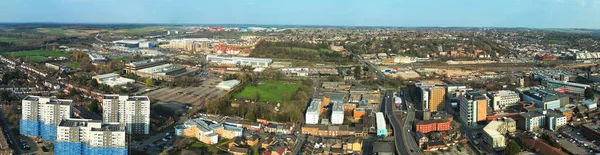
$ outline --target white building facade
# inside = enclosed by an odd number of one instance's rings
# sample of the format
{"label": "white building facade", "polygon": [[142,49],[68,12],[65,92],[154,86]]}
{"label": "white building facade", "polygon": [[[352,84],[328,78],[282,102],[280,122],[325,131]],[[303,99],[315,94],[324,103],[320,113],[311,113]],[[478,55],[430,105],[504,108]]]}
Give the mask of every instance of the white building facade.
{"label": "white building facade", "polygon": [[121,123],[125,124],[126,129],[125,129],[127,133],[136,134],[148,134],[150,129],[150,99],[146,96],[132,96],[111,94],[107,94],[103,96],[102,106],[103,104],[103,123],[111,124],[112,123]]}
{"label": "white building facade", "polygon": [[330,117],[332,125],[333,124],[337,124],[335,125],[343,124],[344,118],[344,114],[343,103],[335,102],[334,101],[333,105],[331,117]]}
{"label": "white building facade", "polygon": [[502,90],[498,91],[488,92],[488,96],[491,100],[492,104],[492,107],[494,111],[507,109],[507,107],[517,105],[520,100],[519,94],[513,91],[505,90]]}
{"label": "white building facade", "polygon": [[320,107],[322,103],[322,100],[320,99],[313,99],[310,104],[306,111],[305,118],[306,124],[318,124],[319,122]]}

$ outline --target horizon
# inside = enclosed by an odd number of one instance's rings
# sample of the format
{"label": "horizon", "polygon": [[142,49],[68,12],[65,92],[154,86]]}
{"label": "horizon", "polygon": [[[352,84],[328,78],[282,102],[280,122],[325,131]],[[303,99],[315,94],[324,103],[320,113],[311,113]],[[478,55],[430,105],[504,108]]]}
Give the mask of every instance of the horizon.
{"label": "horizon", "polygon": [[183,0],[178,2],[131,0],[124,1],[112,0],[97,1],[85,0],[50,0],[46,1],[24,0],[5,0],[0,2],[0,23],[18,23],[97,24],[141,24],[174,25],[252,25],[307,26],[360,27],[434,27],[507,28],[560,29],[600,29],[600,19],[594,16],[600,14],[600,1],[588,0],[540,0],[522,1],[516,0],[494,1],[463,0],[457,1],[418,1],[404,0],[398,1],[388,0],[373,2],[352,0],[346,1],[337,0],[324,2],[312,0],[301,1],[251,0],[233,1],[229,0],[219,1],[201,1]]}

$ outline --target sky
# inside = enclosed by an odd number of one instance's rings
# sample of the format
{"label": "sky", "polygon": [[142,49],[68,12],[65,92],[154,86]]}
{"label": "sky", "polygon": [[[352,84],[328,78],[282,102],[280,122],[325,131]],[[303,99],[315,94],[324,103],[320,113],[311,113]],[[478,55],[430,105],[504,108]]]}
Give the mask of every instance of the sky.
{"label": "sky", "polygon": [[0,0],[0,22],[5,23],[51,22],[62,23],[145,23],[168,24],[227,24],[306,25],[359,26],[431,27],[519,27],[542,28],[600,28],[600,0]]}

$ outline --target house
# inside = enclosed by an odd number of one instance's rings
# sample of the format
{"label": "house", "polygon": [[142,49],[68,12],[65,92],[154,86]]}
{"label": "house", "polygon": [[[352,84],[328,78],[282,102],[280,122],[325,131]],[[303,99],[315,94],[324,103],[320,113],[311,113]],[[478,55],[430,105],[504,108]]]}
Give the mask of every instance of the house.
{"label": "house", "polygon": [[246,136],[246,144],[250,146],[254,146],[259,142],[259,138],[261,138],[255,135],[249,135],[251,136]]}
{"label": "house", "polygon": [[373,143],[373,150],[372,150],[374,154],[386,154],[391,155],[395,154],[394,147],[395,149],[394,142],[387,142],[377,141]]}
{"label": "house", "polygon": [[355,153],[359,153],[359,155],[362,151],[362,142],[363,142],[361,138],[356,138],[355,138],[353,143],[352,141],[352,151]]}
{"label": "house", "polygon": [[232,153],[234,155],[244,155],[248,154],[249,150],[248,152],[248,148],[244,148],[233,146],[235,147],[230,147],[228,150],[228,152]]}
{"label": "house", "polygon": [[244,142],[244,139],[240,137],[235,137],[235,138],[231,140],[232,141],[228,144],[228,148],[236,147],[238,146],[242,146],[247,144],[245,140]]}
{"label": "house", "polygon": [[448,148],[444,142],[439,140],[435,140],[437,141],[430,141],[426,143],[426,149],[424,150],[431,151],[435,151],[440,149],[445,150]]}
{"label": "house", "polygon": [[277,139],[273,136],[269,136],[265,138],[264,138],[262,142],[261,143],[261,148],[262,148],[266,149],[269,146],[274,144],[276,140]]}
{"label": "house", "polygon": [[418,146],[421,148],[423,148],[424,144],[426,144],[429,140],[429,139],[426,135],[421,132],[416,132],[416,136],[415,134],[418,144]]}
{"label": "house", "polygon": [[568,154],[562,151],[560,150],[562,149],[556,148],[554,147],[544,141],[545,140],[539,139],[534,139],[530,137],[524,138],[525,137],[521,137],[521,141],[524,143],[527,148],[535,150],[535,152],[537,152],[544,155],[566,155]]}

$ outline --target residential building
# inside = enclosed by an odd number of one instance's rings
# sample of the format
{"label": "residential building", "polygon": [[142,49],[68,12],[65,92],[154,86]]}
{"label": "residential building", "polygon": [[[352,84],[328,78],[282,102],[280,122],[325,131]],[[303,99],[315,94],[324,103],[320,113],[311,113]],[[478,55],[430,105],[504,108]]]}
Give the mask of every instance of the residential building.
{"label": "residential building", "polygon": [[595,110],[597,107],[598,102],[597,104],[597,102],[591,99],[589,100],[585,100],[581,103],[589,110]]}
{"label": "residential building", "polygon": [[319,122],[319,116],[321,109],[320,107],[321,105],[322,100],[320,99],[313,99],[308,107],[306,111],[305,118],[306,124],[318,124]]}
{"label": "residential building", "polygon": [[56,139],[56,130],[57,126],[63,119],[67,119],[71,117],[72,107],[72,100],[60,99],[50,97],[30,96],[25,97],[22,101],[22,116],[20,122],[20,133],[23,135],[35,137],[40,137],[44,140],[53,141]]}
{"label": "residential building", "polygon": [[491,104],[494,111],[503,110],[507,108],[508,107],[518,105],[518,104],[520,100],[519,94],[513,91],[505,90],[501,90],[499,91],[488,92],[487,94],[489,98],[490,98],[492,103]]}
{"label": "residential building", "polygon": [[450,130],[451,124],[451,119],[434,119],[432,120],[426,120],[418,121],[415,125],[415,132],[427,133],[435,131],[445,131]]}
{"label": "residential building", "polygon": [[581,134],[583,134],[583,136],[588,137],[595,139],[600,139],[600,126],[597,125],[599,124],[593,123],[583,123],[585,124],[581,124]]}
{"label": "residential building", "polygon": [[420,132],[416,132],[415,136],[418,144],[419,148],[423,148],[425,144],[429,141],[429,138],[424,134]]}
{"label": "residential building", "polygon": [[225,64],[241,66],[263,67],[268,67],[273,63],[273,59],[263,58],[242,57],[223,56],[215,55],[208,55],[207,54],[206,59],[209,63],[221,64]]}
{"label": "residential building", "polygon": [[332,124],[336,125],[343,124],[344,118],[344,114],[343,103],[335,102],[334,102],[332,106],[332,111],[330,119]]}
{"label": "residential building", "polygon": [[563,126],[567,124],[567,117],[561,113],[557,111],[553,110],[549,110],[546,114],[547,124],[547,128],[550,130],[554,131]]}
{"label": "residential building", "polygon": [[519,129],[527,131],[533,131],[546,125],[546,116],[545,116],[547,111],[541,110],[543,111],[534,111],[520,114],[517,126]]}
{"label": "residential building", "polygon": [[150,130],[150,99],[146,96],[133,96],[113,94],[105,94],[102,99],[103,115],[103,123],[120,123],[125,124],[126,128],[126,132],[130,134],[148,134]]}
{"label": "residential building", "polygon": [[123,155],[128,153],[125,130],[124,124],[102,124],[99,120],[79,119],[62,120],[57,129],[57,136],[56,141],[54,144],[54,154],[80,154],[85,155],[108,154],[115,154],[113,155],[121,154]]}
{"label": "residential building", "polygon": [[462,96],[461,94],[460,102],[460,106],[459,110],[460,114],[460,120],[464,123],[469,126],[476,126],[477,122],[486,120],[487,114],[487,104],[488,98],[480,93],[480,92],[473,90],[468,90],[470,91],[466,91]]}
{"label": "residential building", "polygon": [[373,150],[372,148],[373,154],[382,155],[395,155],[394,142],[386,142],[380,141],[377,141],[373,142]]}
{"label": "residential building", "polygon": [[521,92],[524,101],[529,102],[533,102],[537,108],[541,108],[545,110],[553,109],[557,109],[561,107],[561,99],[559,98],[563,97],[557,94],[559,93],[550,90],[536,89],[533,89]]}

